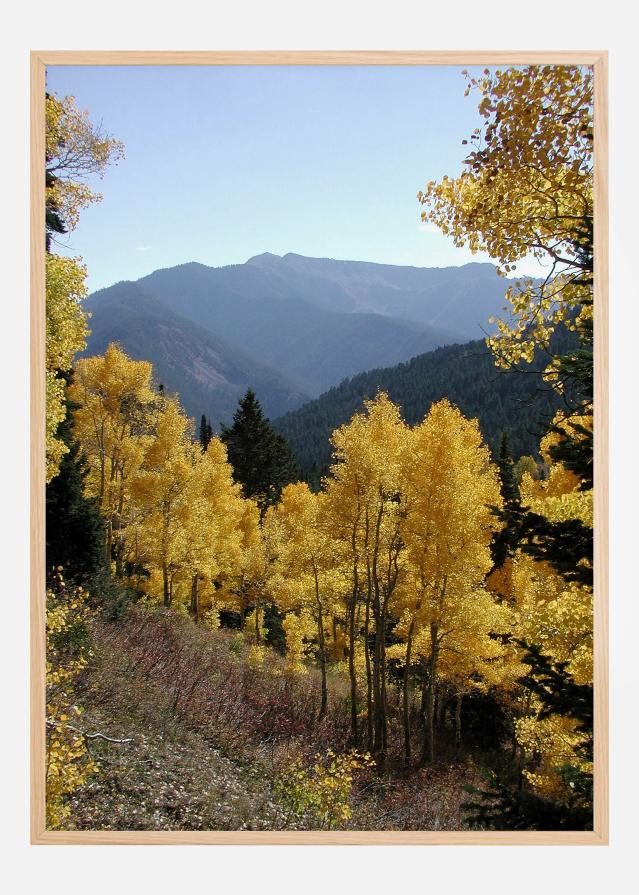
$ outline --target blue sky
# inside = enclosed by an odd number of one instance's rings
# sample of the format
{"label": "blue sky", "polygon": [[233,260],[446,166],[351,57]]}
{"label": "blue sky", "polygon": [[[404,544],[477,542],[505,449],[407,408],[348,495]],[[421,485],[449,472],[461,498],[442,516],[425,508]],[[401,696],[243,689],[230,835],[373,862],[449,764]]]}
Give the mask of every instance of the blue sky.
{"label": "blue sky", "polygon": [[459,173],[465,148],[460,143],[478,125],[477,96],[464,97],[465,82],[459,69],[450,67],[49,67],[46,87],[58,95],[73,94],[79,106],[125,144],[125,159],[109,170],[99,185],[104,201],[84,211],[78,228],[56,250],[85,258],[91,291],[123,279],[136,279],[156,269],[195,260],[213,266],[243,262],[264,251],[422,266],[446,266],[487,259],[459,249],[432,227],[422,225],[416,193],[428,180]]}

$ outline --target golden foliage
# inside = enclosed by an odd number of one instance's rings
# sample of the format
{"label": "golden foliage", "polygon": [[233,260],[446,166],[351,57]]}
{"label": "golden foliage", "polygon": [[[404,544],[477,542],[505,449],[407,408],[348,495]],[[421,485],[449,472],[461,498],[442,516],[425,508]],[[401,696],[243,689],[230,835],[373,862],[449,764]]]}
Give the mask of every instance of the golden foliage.
{"label": "golden foliage", "polygon": [[49,180],[47,187],[47,204],[54,207],[61,215],[67,229],[75,229],[82,209],[93,203],[101,201],[102,195],[93,191],[86,182],[90,176],[102,177],[107,166],[121,160],[124,155],[123,143],[104,133],[101,127],[93,124],[86,110],[82,111],[77,108],[74,97],[66,96],[61,99],[49,93],[46,98],[45,108],[46,124],[46,164]]}
{"label": "golden foliage", "polygon": [[47,253],[45,273],[46,277],[46,453],[47,464],[46,477],[47,483],[57,474],[60,461],[68,449],[56,435],[59,425],[66,416],[65,396],[65,383],[58,373],[70,369],[74,355],[85,347],[85,339],[88,334],[87,319],[81,304],[86,295],[85,278],[86,272],[79,260]]}
{"label": "golden foliage", "polygon": [[516,263],[532,256],[547,265],[548,275],[541,285],[525,277],[509,287],[505,297],[509,306],[510,318],[497,321],[498,333],[487,340],[501,366],[532,360],[536,346],[548,346],[551,334],[560,323],[578,329],[592,318],[591,261],[588,257],[593,209],[593,72],[587,67],[563,66],[528,66],[469,77],[467,93],[474,90],[480,94],[479,112],[485,122],[470,137],[471,150],[457,179],[445,177],[439,182],[431,182],[417,195],[424,208],[422,218],[434,223],[459,246],[468,246],[473,252],[486,251],[498,264],[502,276],[516,270]]}
{"label": "golden foliage", "polygon": [[325,755],[316,755],[311,767],[307,769],[301,759],[295,759],[277,783],[277,791],[296,815],[309,818],[314,828],[325,829],[333,829],[347,823],[351,816],[350,797],[355,775],[375,765],[369,754],[353,751],[339,755],[329,748]]}
{"label": "golden foliage", "polygon": [[[47,94],[45,106],[46,180],[46,206],[60,217],[66,230],[73,230],[78,223],[80,211],[92,202],[99,201],[101,196],[93,191],[83,182],[88,175],[95,174],[102,176],[105,167],[122,156],[122,145],[91,124],[88,113],[77,110],[73,97],[58,98]],[[64,381],[59,374],[70,369],[75,354],[85,348],[85,339],[88,334],[87,318],[81,304],[87,293],[85,284],[86,270],[80,258],[69,258],[47,252],[46,261],[46,476],[47,483],[57,474],[62,458],[68,450],[56,433],[66,414]]]}
{"label": "golden foliage", "polygon": [[98,768],[88,752],[84,737],[74,724],[81,715],[81,709],[75,703],[73,688],[75,682],[90,658],[90,650],[86,638],[85,626],[88,616],[85,591],[79,587],[69,587],[64,580],[62,570],[57,570],[55,583],[47,592],[46,661],[46,820],[48,829],[57,829],[65,825],[71,811],[65,801]]}
{"label": "golden foliage", "polygon": [[[508,644],[508,635],[537,645],[556,662],[564,662],[578,684],[592,678],[592,596],[589,588],[567,582],[550,567],[518,551],[501,569],[492,569],[491,540],[500,524],[491,508],[501,507],[500,480],[475,420],[468,420],[447,399],[434,404],[423,421],[409,428],[388,396],[380,394],[333,435],[335,461],[320,493],[312,493],[305,483],[289,485],[261,521],[256,502],[244,499],[233,479],[223,444],[214,437],[205,452],[193,441],[193,429],[177,400],[154,391],[150,364],[131,360],[113,344],[102,357],[78,360],[70,394],[75,406],[75,433],[88,466],[86,492],[100,500],[117,575],[125,575],[152,600],[180,612],[191,612],[198,622],[215,628],[221,610],[235,610],[241,616],[249,666],[263,667],[268,655],[264,644],[266,607],[274,603],[280,611],[286,642],[287,674],[306,674],[314,657],[320,662],[325,710],[329,663],[348,671],[357,725],[370,720],[376,754],[384,750],[386,687],[395,686],[386,664],[391,660],[404,670],[404,696],[409,701],[412,666],[427,668],[431,718],[436,686],[461,698],[472,689],[495,692],[516,712],[518,745],[536,761],[527,767],[531,786],[556,786],[557,766],[583,740],[565,720],[539,722],[537,704],[517,680],[525,673],[520,649]],[[590,497],[573,474],[551,462],[547,481],[523,474],[522,495],[541,514],[556,519],[558,502],[570,513]],[[299,793],[291,797],[318,806],[323,824],[333,823],[319,794],[341,774],[336,765],[327,778],[300,768]],[[551,437],[541,446],[548,462]],[[366,708],[358,694],[367,691]],[[394,645],[385,643],[390,630]]]}

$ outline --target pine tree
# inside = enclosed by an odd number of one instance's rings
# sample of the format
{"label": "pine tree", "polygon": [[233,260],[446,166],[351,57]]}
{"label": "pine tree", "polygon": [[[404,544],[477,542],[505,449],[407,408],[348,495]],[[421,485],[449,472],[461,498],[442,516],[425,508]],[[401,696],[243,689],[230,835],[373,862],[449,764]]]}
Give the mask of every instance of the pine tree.
{"label": "pine tree", "polygon": [[570,519],[552,522],[543,516],[529,511],[524,514],[519,525],[517,536],[522,551],[540,562],[547,561],[566,581],[589,585],[593,583],[592,559],[593,555],[593,529],[578,519]]}
{"label": "pine tree", "polygon": [[206,451],[213,436],[213,430],[210,422],[204,414],[202,413],[199,431],[199,440],[203,451]]}
{"label": "pine tree", "polygon": [[262,517],[268,507],[277,502],[285,485],[298,481],[299,473],[297,463],[284,437],[273,429],[265,415],[255,393],[249,389],[239,403],[231,427],[222,426],[221,439],[227,448],[228,459],[234,469],[234,480],[242,485],[244,496],[257,502]]}
{"label": "pine tree", "polygon": [[286,651],[286,639],[283,624],[283,615],[275,604],[269,602],[264,609],[264,614],[265,642],[281,655],[284,655]]}
{"label": "pine tree", "polygon": [[503,431],[501,437],[499,453],[497,460],[503,508],[492,510],[503,524],[503,528],[494,535],[491,550],[493,562],[493,571],[502,567],[507,558],[512,556],[520,539],[519,532],[519,523],[522,515],[520,490],[516,475],[515,467],[509,446],[507,433]]}
{"label": "pine tree", "polygon": [[[509,452],[506,434],[503,433],[498,462],[504,507],[493,511],[503,524],[503,529],[495,534],[492,547],[493,571],[502,567],[504,563],[518,548],[538,561],[547,561],[568,581],[591,585],[593,578],[592,562],[593,546],[593,528],[577,518],[572,518],[553,521],[523,505],[512,459]],[[547,449],[548,458],[572,456],[576,457],[574,468],[564,461],[564,466],[572,472],[583,469],[583,462],[592,446],[592,427],[584,426],[578,421],[571,420],[569,433],[556,422],[551,425],[550,432],[559,435],[559,441]],[[583,490],[587,489],[588,480],[581,479],[579,487]]]}
{"label": "pine tree", "polygon": [[46,562],[49,573],[61,565],[66,579],[86,583],[107,571],[104,543],[105,536],[104,525],[97,501],[85,496],[86,465],[80,453],[79,444],[73,439],[72,420],[72,407],[67,402],[67,416],[60,426],[57,435],[68,450],[62,457],[58,474],[46,487]]}
{"label": "pine tree", "polygon": [[51,249],[51,244],[54,234],[62,235],[68,232],[60,213],[59,204],[55,197],[54,191],[57,178],[50,171],[45,171],[45,187],[47,192],[45,204],[45,248],[48,253]]}
{"label": "pine tree", "polygon": [[[561,777],[570,785],[570,796],[566,802],[558,802],[538,795],[521,787],[514,787],[510,781],[493,773],[488,775],[488,785],[483,789],[470,786],[465,789],[475,798],[461,805],[466,812],[465,822],[468,826],[498,830],[524,829],[529,830],[592,830],[592,773],[571,765],[560,768]],[[577,753],[591,766],[593,751],[593,688],[591,684],[578,684],[567,670],[567,662],[556,662],[542,653],[539,647],[516,639],[515,643],[525,651],[522,661],[530,670],[518,681],[537,695],[542,707],[538,716],[539,720],[555,715],[572,718],[577,722],[576,730],[585,735],[585,742]]]}

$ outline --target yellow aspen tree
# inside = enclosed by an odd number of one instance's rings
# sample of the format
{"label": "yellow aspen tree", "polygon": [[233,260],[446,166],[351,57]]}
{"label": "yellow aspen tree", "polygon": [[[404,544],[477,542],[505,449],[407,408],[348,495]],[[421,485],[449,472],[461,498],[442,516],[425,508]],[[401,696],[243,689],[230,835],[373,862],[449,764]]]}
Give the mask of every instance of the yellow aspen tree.
{"label": "yellow aspen tree", "polygon": [[[437,669],[436,692],[438,700],[444,691],[455,696],[455,735],[457,746],[461,744],[461,711],[464,696],[473,691],[488,692],[492,687],[501,690],[514,688],[516,678],[526,671],[513,654],[495,634],[508,634],[511,629],[511,613],[508,606],[496,603],[492,594],[480,586],[456,599],[448,614],[445,635],[440,637],[437,652]],[[403,611],[393,634],[401,640],[388,651],[403,670],[402,698],[404,747],[404,764],[409,766],[412,752],[410,721],[412,702],[410,674],[411,664],[418,664],[429,671],[433,653],[428,605],[424,602],[421,582],[410,577],[412,570],[408,570],[398,608]],[[426,708],[430,691],[427,685],[424,692]],[[431,683],[428,676],[424,683]]]}
{"label": "yellow aspen tree", "polygon": [[[554,569],[550,562],[538,561],[520,551],[513,557],[511,575],[511,596],[513,608],[513,632],[517,640],[538,646],[542,654],[556,663],[565,663],[565,669],[578,685],[593,685],[593,619],[592,588],[586,584],[567,580]],[[591,763],[583,757],[589,734],[579,730],[577,721],[570,716],[559,714],[542,716],[540,700],[524,692],[515,726],[517,739],[531,766],[523,768],[524,775],[536,791],[549,798],[560,799],[568,797],[568,783],[562,778],[561,769],[570,766],[587,773],[592,773]],[[522,501],[535,513],[553,523],[576,519],[589,528],[593,525],[592,488],[583,489],[581,480],[560,463],[552,463],[549,452],[564,431],[585,433],[592,430],[592,417],[563,419],[560,413],[555,420],[555,429],[541,441],[541,454],[549,466],[548,479],[536,481],[528,474],[523,476],[521,489]],[[580,562],[590,565],[590,560],[585,558]]]}
{"label": "yellow aspen tree", "polygon": [[[412,430],[407,464],[405,494],[406,516],[403,531],[407,547],[407,559],[415,586],[413,611],[415,627],[427,629],[430,644],[422,761],[434,760],[434,704],[442,647],[447,638],[467,627],[475,605],[490,599],[483,590],[483,581],[491,566],[490,547],[491,537],[498,525],[489,508],[502,504],[496,467],[491,462],[476,420],[468,420],[446,399],[433,405],[425,420]],[[410,632],[408,633],[406,666],[410,666]]]}
{"label": "yellow aspen tree", "polygon": [[[365,402],[364,413],[355,415],[350,422],[333,433],[334,460],[326,486],[331,533],[345,553],[341,559],[350,568],[351,586],[346,608],[351,696],[351,734],[355,744],[359,738],[357,715],[356,641],[362,633],[365,647],[367,679],[367,729],[369,748],[376,752],[379,764],[383,765],[387,747],[386,640],[394,594],[400,578],[402,553],[404,544],[401,534],[403,511],[402,501],[403,461],[408,432],[398,409],[383,392],[374,400]],[[371,636],[375,639],[372,658],[367,644]],[[363,603],[364,618],[358,617],[359,603]]]}
{"label": "yellow aspen tree", "polygon": [[271,527],[261,524],[262,509],[255,500],[244,498],[242,506],[242,514],[239,524],[241,539],[241,560],[237,574],[230,578],[223,592],[225,607],[239,613],[246,633],[259,647],[265,635],[264,624],[265,609],[272,601],[268,585],[271,563],[276,551],[276,547],[273,541],[274,533]]}
{"label": "yellow aspen tree", "polygon": [[309,650],[309,645],[315,633],[316,627],[314,620],[308,612],[303,610],[288,612],[284,617],[282,623],[286,639],[286,654],[287,664],[286,669],[288,674],[307,674],[308,670],[304,662]]}
{"label": "yellow aspen tree", "polygon": [[64,420],[66,412],[65,392],[66,382],[59,373],[70,370],[75,354],[86,347],[85,339],[88,333],[87,319],[82,307],[82,301],[86,297],[85,270],[78,260],[47,253],[46,262],[46,479],[48,483],[57,474],[62,458],[69,448],[56,436],[59,425]]}
{"label": "yellow aspen tree", "polygon": [[570,519],[578,519],[586,526],[593,528],[593,490],[585,486],[577,474],[560,463],[552,461],[551,452],[563,437],[575,439],[584,439],[593,432],[593,415],[567,416],[560,410],[554,417],[551,430],[540,442],[540,453],[549,470],[546,479],[537,479],[527,473],[523,474],[520,487],[523,505],[552,522],[558,522]]}
{"label": "yellow aspen tree", "polygon": [[87,495],[97,499],[106,524],[106,548],[109,561],[114,560],[116,574],[121,576],[123,569],[126,527],[132,520],[131,484],[140,467],[153,436],[154,419],[160,402],[152,387],[152,368],[150,363],[131,360],[116,344],[110,344],[104,355],[77,360],[73,380],[68,390],[69,398],[74,406],[74,433],[87,465],[88,472],[85,484]]}
{"label": "yellow aspen tree", "polygon": [[165,608],[172,606],[175,584],[181,574],[187,573],[186,562],[191,525],[191,507],[188,497],[199,449],[192,441],[192,423],[182,412],[177,397],[162,400],[163,405],[156,416],[154,436],[149,442],[132,485],[132,493],[136,505],[138,548],[146,563],[162,572],[162,598]]}
{"label": "yellow aspen tree", "polygon": [[[565,663],[565,668],[577,684],[592,684],[593,665],[592,642],[592,591],[588,586],[574,582],[567,582],[547,562],[538,562],[523,554],[518,554],[513,561],[513,591],[517,599],[513,608],[512,629],[517,640],[538,645],[542,654],[559,663]],[[562,779],[561,770],[568,765],[590,773],[593,767],[578,753],[588,740],[587,734],[578,730],[575,718],[558,714],[543,716],[540,701],[525,690],[520,697],[515,727],[516,737],[528,766],[522,772],[536,791],[549,798],[566,797],[568,784]]]}
{"label": "yellow aspen tree", "polygon": [[193,470],[188,480],[185,495],[185,555],[184,562],[190,576],[190,610],[196,622],[200,619],[202,597],[207,595],[211,606],[215,601],[215,591],[223,588],[223,583],[235,578],[242,566],[243,521],[245,514],[244,500],[241,495],[241,487],[233,482],[232,470],[227,461],[226,449],[219,439],[212,438],[204,454],[195,454]]}
{"label": "yellow aspen tree", "polygon": [[76,227],[81,209],[91,202],[99,201],[101,196],[90,189],[85,180],[90,175],[102,175],[107,165],[122,157],[123,145],[90,123],[88,113],[77,110],[72,97],[59,98],[48,94],[45,101],[45,165],[46,245],[47,249],[45,274],[46,288],[46,476],[47,483],[57,474],[61,459],[69,449],[57,435],[57,431],[66,414],[64,373],[70,369],[75,354],[83,349],[88,332],[87,317],[81,305],[87,293],[85,284],[86,272],[81,259],[64,257],[50,252],[51,237],[56,233],[64,233]]}
{"label": "yellow aspen tree", "polygon": [[328,704],[327,667],[327,628],[335,602],[333,566],[334,552],[326,517],[326,494],[313,494],[304,482],[285,487],[279,504],[270,512],[269,523],[277,528],[279,548],[273,568],[274,574],[271,585],[278,607],[285,612],[290,611],[306,613],[314,620],[321,677],[321,702],[318,721],[326,715]]}
{"label": "yellow aspen tree", "polygon": [[61,571],[57,571],[47,595],[46,640],[46,825],[50,829],[68,828],[70,809],[65,799],[86,781],[99,768],[89,753],[86,740],[78,726],[83,711],[77,704],[73,685],[90,660],[91,652],[84,630],[88,620],[87,593],[80,587],[70,587],[65,581]]}
{"label": "yellow aspen tree", "polygon": [[510,611],[508,605],[496,603],[491,593],[481,587],[470,593],[459,608],[459,616],[463,623],[459,624],[442,639],[439,654],[438,676],[455,696],[455,741],[459,748],[462,739],[461,713],[464,696],[474,691],[487,692],[492,689],[501,690],[511,690],[518,675],[523,673],[523,668],[499,637],[493,636],[508,633],[510,626]]}
{"label": "yellow aspen tree", "polygon": [[100,202],[104,198],[89,185],[89,178],[102,178],[108,165],[116,163],[124,157],[124,145],[104,131],[101,125],[92,124],[88,111],[78,109],[74,96],[59,97],[48,93],[45,102],[46,199],[47,209],[58,216],[63,232],[76,228],[81,210],[96,202]]}

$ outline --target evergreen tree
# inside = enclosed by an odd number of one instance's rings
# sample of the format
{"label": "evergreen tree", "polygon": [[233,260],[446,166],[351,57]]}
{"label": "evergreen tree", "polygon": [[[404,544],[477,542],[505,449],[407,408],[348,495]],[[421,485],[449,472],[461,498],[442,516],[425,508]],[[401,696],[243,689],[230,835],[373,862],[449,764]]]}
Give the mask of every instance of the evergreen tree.
{"label": "evergreen tree", "polygon": [[[554,425],[549,428],[561,436],[559,442],[551,448],[550,454],[553,461],[562,464],[581,479],[581,490],[590,490],[593,486],[593,427],[584,426],[579,418],[587,418],[592,415],[594,395],[593,377],[594,373],[593,358],[593,329],[591,320],[586,320],[578,328],[579,343],[569,351],[562,354],[557,360],[557,378],[561,383],[568,417],[572,427],[570,433]],[[592,242],[588,248],[592,254]],[[588,274],[592,275],[592,267]]]}
{"label": "evergreen tree", "polygon": [[[492,548],[493,570],[501,567],[506,559],[518,548],[540,562],[549,562],[566,580],[592,586],[593,529],[577,518],[554,522],[522,505],[514,466],[508,448],[505,432],[502,437],[498,462],[504,507],[492,510],[505,526],[494,536]],[[564,458],[568,456],[577,457],[571,471],[581,470],[589,449],[587,439],[572,438],[563,430],[553,426],[550,430],[559,432],[562,437],[558,445],[551,448],[551,457],[569,467]],[[574,427],[587,434],[586,429],[573,423]],[[587,487],[582,479],[581,488]]]}
{"label": "evergreen tree", "polygon": [[[592,829],[592,774],[568,764],[558,771],[563,779],[570,784],[570,797],[564,804],[544,798],[494,773],[488,775],[488,785],[483,789],[470,786],[465,789],[475,798],[461,805],[468,813],[464,820],[467,826],[498,830],[585,830]],[[540,720],[555,714],[573,718],[578,722],[576,730],[586,735],[586,741],[579,751],[582,758],[590,764],[593,756],[593,686],[588,684],[577,684],[566,669],[567,663],[554,661],[541,653],[540,647],[518,640],[512,642],[526,650],[521,661],[531,669],[519,681],[538,697],[542,706],[538,716]]]}
{"label": "evergreen tree", "polygon": [[48,572],[55,570],[59,566],[63,567],[65,578],[81,582],[91,581],[109,570],[104,548],[105,537],[104,524],[97,502],[84,496],[84,482],[87,472],[77,442],[73,439],[71,408],[67,402],[67,416],[58,429],[58,436],[69,450],[61,459],[59,474],[46,485],[46,561]]}
{"label": "evergreen tree", "polygon": [[593,529],[578,519],[570,519],[553,523],[543,516],[529,511],[523,513],[513,536],[519,544],[521,550],[541,562],[549,562],[558,573],[568,581],[589,585],[593,584]]}
{"label": "evergreen tree", "polygon": [[45,171],[45,185],[47,192],[45,204],[45,247],[47,252],[50,252],[52,240],[55,234],[62,235],[68,232],[59,210],[58,203],[55,199],[53,189],[57,181],[56,177],[48,171]]}
{"label": "evergreen tree", "polygon": [[299,474],[297,463],[284,437],[272,428],[254,392],[249,389],[240,401],[231,428],[222,424],[221,439],[227,447],[228,459],[234,469],[234,480],[242,485],[244,496],[257,502],[262,518],[267,508],[278,501],[282,490],[286,485],[298,480]]}
{"label": "evergreen tree", "polygon": [[284,656],[286,652],[286,637],[283,625],[283,615],[274,603],[269,603],[265,606],[264,613],[265,642],[279,653]]}
{"label": "evergreen tree", "polygon": [[497,459],[503,508],[499,509],[493,507],[493,513],[500,519],[504,527],[494,535],[491,550],[493,562],[492,571],[501,567],[508,557],[512,556],[520,539],[519,527],[522,514],[520,492],[515,467],[509,446],[507,433],[503,431],[501,436],[499,452]]}
{"label": "evergreen tree", "polygon": [[203,450],[205,452],[213,436],[213,430],[210,422],[204,414],[201,417],[199,432],[199,440]]}

